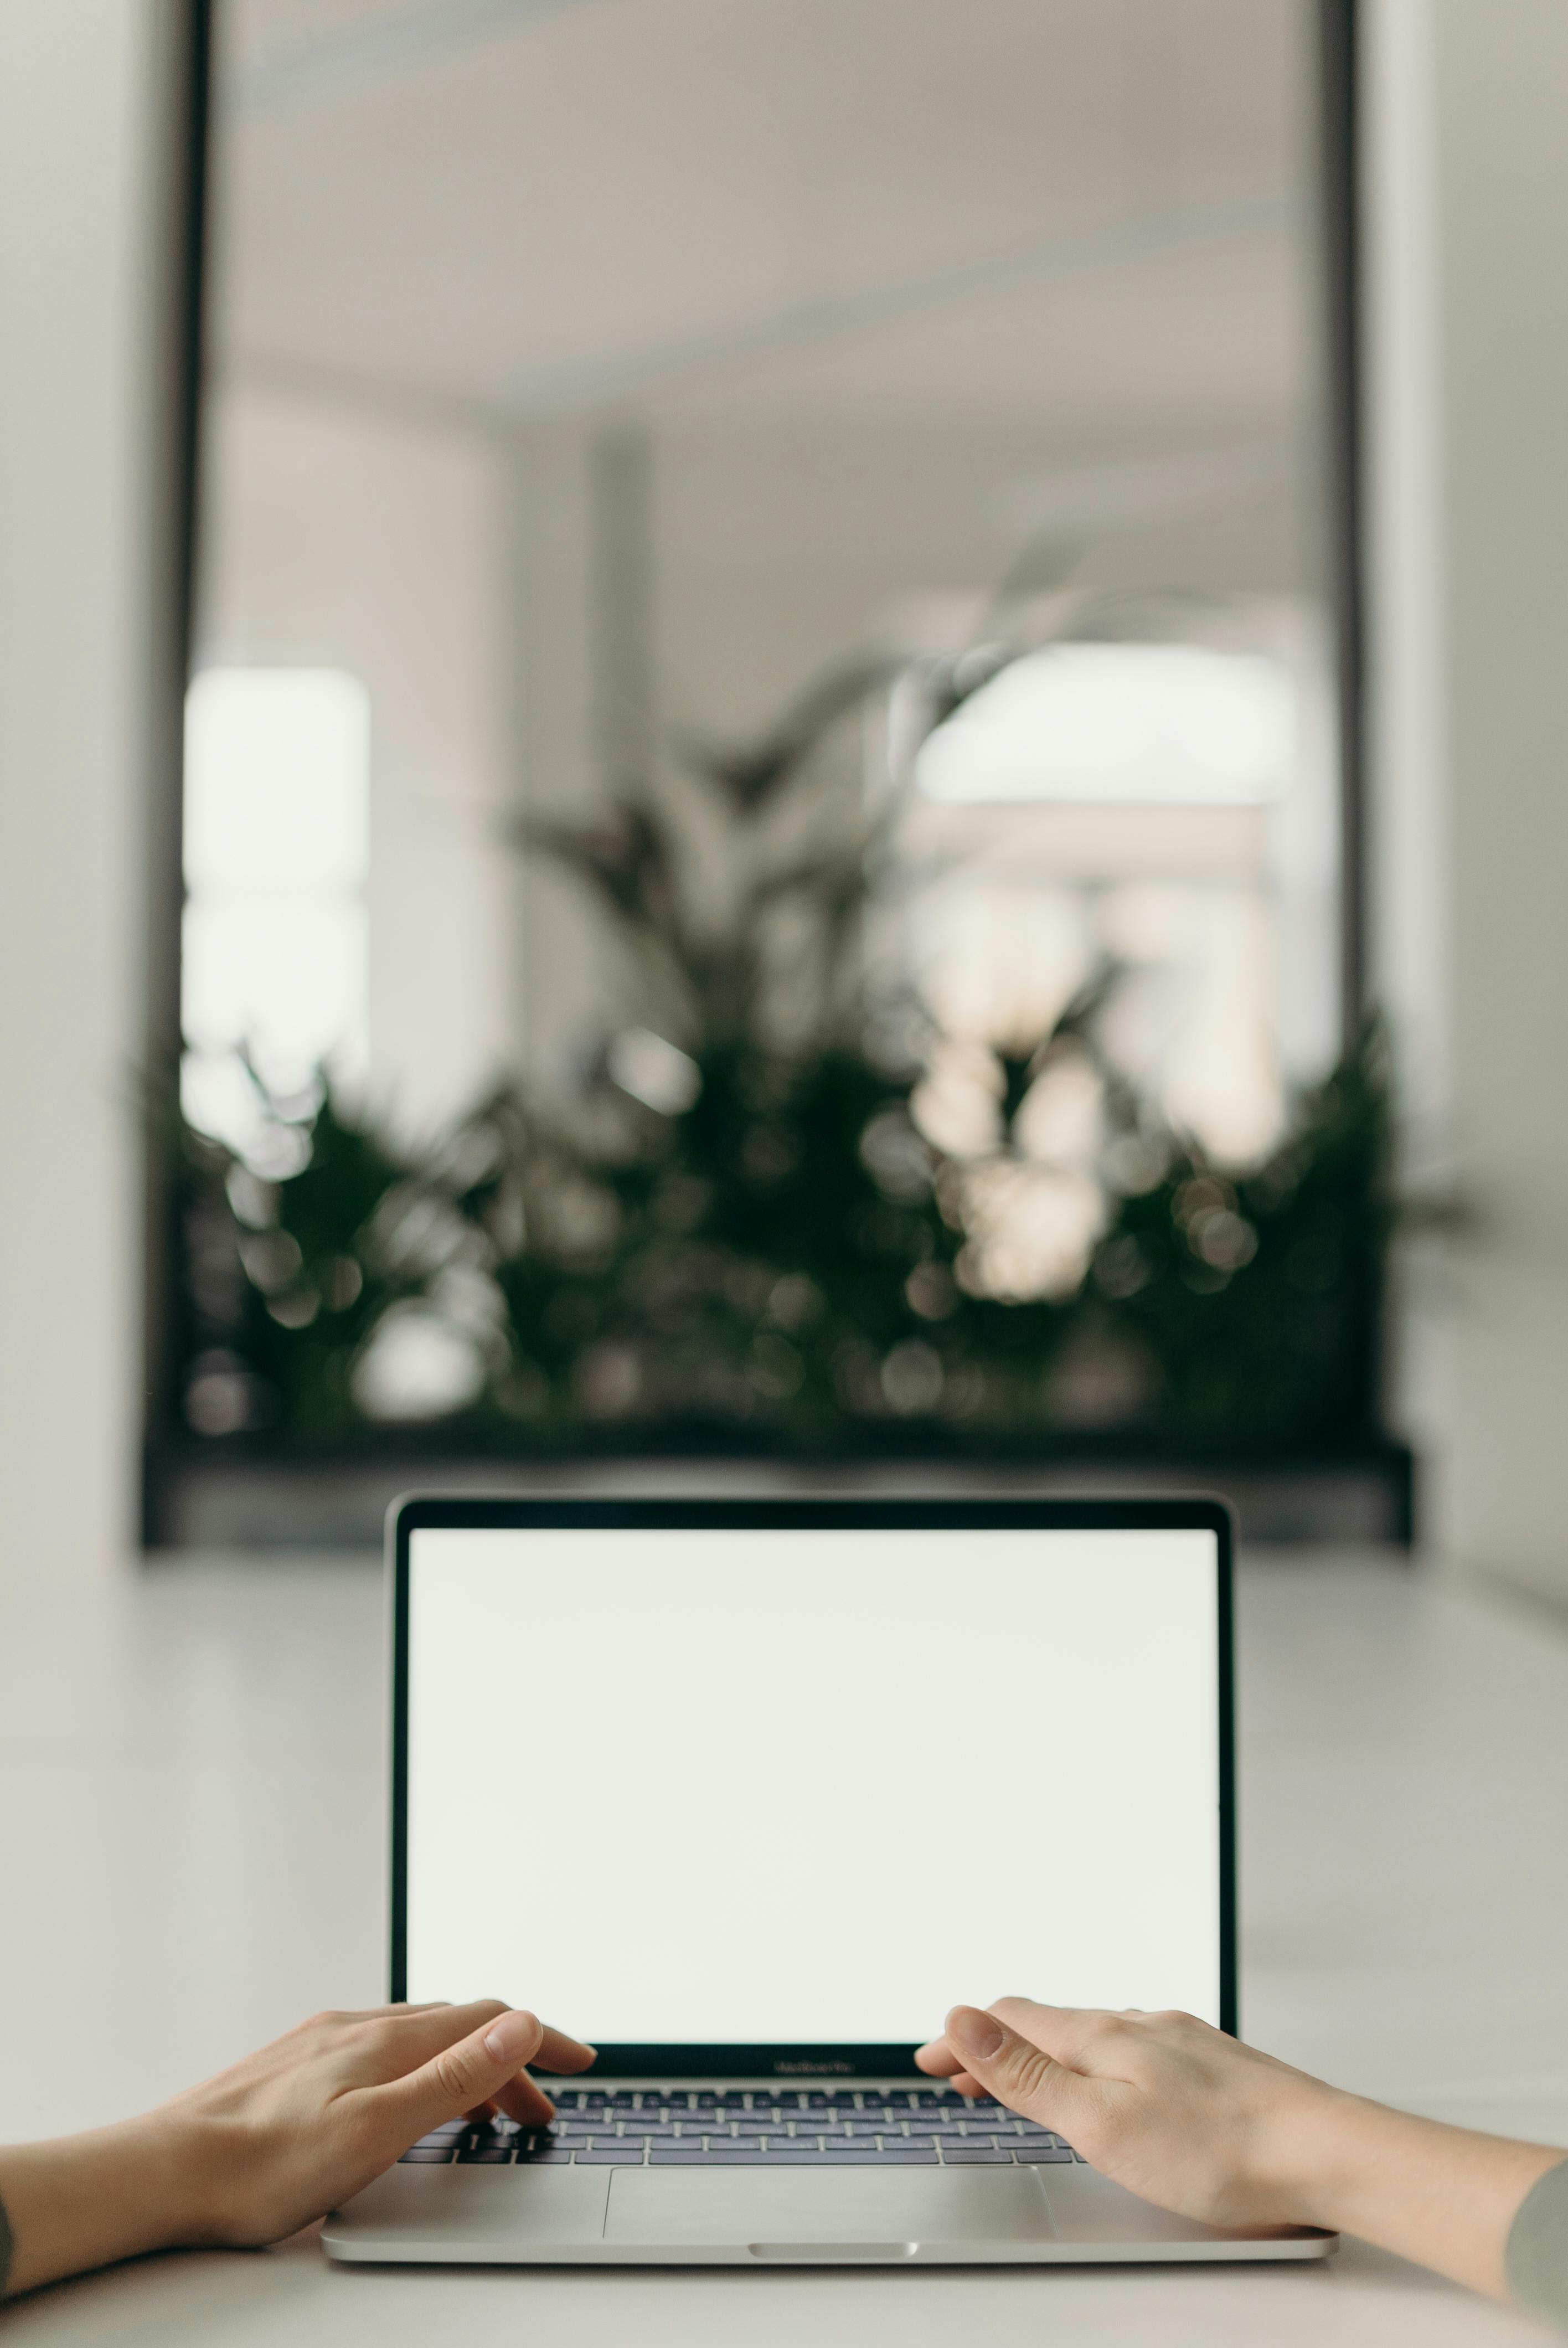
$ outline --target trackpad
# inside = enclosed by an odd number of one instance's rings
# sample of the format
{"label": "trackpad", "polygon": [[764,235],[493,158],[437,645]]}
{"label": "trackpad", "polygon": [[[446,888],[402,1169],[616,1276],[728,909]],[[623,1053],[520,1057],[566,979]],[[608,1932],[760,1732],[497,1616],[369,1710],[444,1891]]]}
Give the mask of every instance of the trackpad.
{"label": "trackpad", "polygon": [[682,2168],[613,2169],[604,2237],[606,2242],[745,2247],[761,2259],[810,2256],[907,2257],[920,2242],[1036,2242],[1055,2238],[1044,2192],[1033,2169],[915,2170],[907,2168],[880,2174],[838,2168],[810,2174],[783,2168],[702,2174]]}

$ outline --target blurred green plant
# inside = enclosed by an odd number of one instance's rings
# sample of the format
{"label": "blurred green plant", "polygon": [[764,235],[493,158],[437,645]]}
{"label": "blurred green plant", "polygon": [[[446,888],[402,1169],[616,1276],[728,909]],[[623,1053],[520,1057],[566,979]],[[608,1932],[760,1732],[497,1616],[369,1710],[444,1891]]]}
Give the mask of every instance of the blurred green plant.
{"label": "blurred green plant", "polygon": [[[1378,1338],[1392,1220],[1390,1077],[1383,1030],[1370,1020],[1331,1076],[1297,1104],[1286,1140],[1250,1170],[1220,1168],[1141,1099],[1100,1039],[1122,973],[1102,965],[1042,1037],[991,1054],[981,1076],[996,1099],[995,1143],[971,1159],[939,1150],[922,1130],[915,1098],[938,1038],[916,1002],[876,995],[865,976],[867,906],[897,885],[897,788],[869,819],[825,767],[833,733],[893,681],[895,664],[873,658],[835,670],[743,753],[688,743],[671,777],[632,778],[592,822],[519,824],[517,845],[555,858],[596,900],[634,964],[641,1024],[611,1035],[564,1107],[504,1087],[415,1161],[322,1086],[302,1105],[260,1097],[269,1140],[259,1160],[184,1129],[186,1406],[190,1426],[211,1437],[270,1429],[297,1444],[341,1443],[419,1405],[396,1396],[387,1364],[411,1336],[446,1347],[447,1385],[430,1406],[482,1442],[558,1451],[608,1426],[629,1444],[678,1438],[851,1450],[890,1425],[946,1431],[954,1443],[1029,1445],[1086,1426],[1204,1447],[1343,1447],[1378,1434]],[[1008,1271],[1007,1215],[1060,1179],[1029,1148],[1030,1099],[1070,1065],[1097,1086],[1101,1145],[1075,1195],[1097,1202],[1067,1271],[1031,1282]],[[1024,647],[1011,644],[899,670],[917,740]],[[1085,605],[1074,625],[1100,631],[1105,610]]]}

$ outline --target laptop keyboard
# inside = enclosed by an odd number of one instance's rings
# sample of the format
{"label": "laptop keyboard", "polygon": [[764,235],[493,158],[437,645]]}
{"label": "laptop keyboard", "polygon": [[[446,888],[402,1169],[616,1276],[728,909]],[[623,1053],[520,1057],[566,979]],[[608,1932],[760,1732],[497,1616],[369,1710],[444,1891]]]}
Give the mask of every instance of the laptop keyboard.
{"label": "laptop keyboard", "polygon": [[548,2129],[525,2130],[504,2119],[480,2124],[456,2120],[432,2132],[402,2157],[405,2164],[512,2166],[945,2166],[1066,2165],[1082,2160],[1059,2135],[987,2099],[977,2103],[950,2090],[706,2091],[682,2089],[632,2091],[567,2090],[553,2094],[558,2117]]}

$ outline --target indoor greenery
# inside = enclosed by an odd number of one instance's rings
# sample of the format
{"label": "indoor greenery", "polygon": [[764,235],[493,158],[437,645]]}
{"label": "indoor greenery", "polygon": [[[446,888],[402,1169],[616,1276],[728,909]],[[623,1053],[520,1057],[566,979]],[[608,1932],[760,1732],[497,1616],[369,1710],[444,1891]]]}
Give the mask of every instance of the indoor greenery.
{"label": "indoor greenery", "polygon": [[[528,825],[522,842],[591,892],[637,1007],[565,1101],[505,1086],[435,1148],[414,1156],[320,1085],[305,1101],[266,1101],[271,1151],[248,1163],[193,1130],[183,1130],[186,1390],[190,1424],[208,1437],[318,1446],[365,1439],[377,1420],[375,1359],[403,1322],[447,1331],[472,1369],[447,1427],[472,1447],[562,1452],[588,1441],[850,1452],[889,1442],[1026,1447],[1090,1426],[1195,1449],[1349,1447],[1377,1434],[1377,1338],[1389,1208],[1390,1088],[1382,1032],[1368,1023],[1327,1079],[1296,1104],[1288,1137],[1259,1166],[1223,1169],[1163,1123],[1106,1056],[1100,1025],[1122,973],[1102,965],[1045,1035],[999,1043],[989,1056],[995,1137],[977,1160],[936,1148],[911,1106],[935,1040],[917,1002],[876,983],[866,938],[896,882],[897,788],[869,820],[831,773],[834,730],[890,681],[875,660],[835,673],[743,757],[687,747],[678,774],[632,779],[592,822]],[[1013,1293],[987,1268],[986,1209],[1001,1173],[1035,1180],[1022,1112],[1032,1089],[1073,1061],[1100,1088],[1099,1222],[1079,1272],[1047,1293]],[[987,651],[917,672],[917,738],[1013,655]]]}

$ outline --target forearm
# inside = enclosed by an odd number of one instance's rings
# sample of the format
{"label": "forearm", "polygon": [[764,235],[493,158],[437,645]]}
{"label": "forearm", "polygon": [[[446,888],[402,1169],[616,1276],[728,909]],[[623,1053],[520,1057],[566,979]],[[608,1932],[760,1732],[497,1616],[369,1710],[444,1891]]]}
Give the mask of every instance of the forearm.
{"label": "forearm", "polygon": [[1560,2149],[1489,2136],[1419,2118],[1351,2096],[1333,2095],[1317,2108],[1291,2159],[1296,2168],[1294,2197],[1303,2220],[1357,2236],[1497,2298],[1506,2297],[1504,2257],[1513,2217],[1537,2178],[1568,2157]]}
{"label": "forearm", "polygon": [[190,2163],[173,2132],[138,2120],[77,2137],[0,2150],[0,2199],[8,2216],[14,2248],[7,2291],[13,2295],[65,2276],[144,2252],[201,2238]]}

